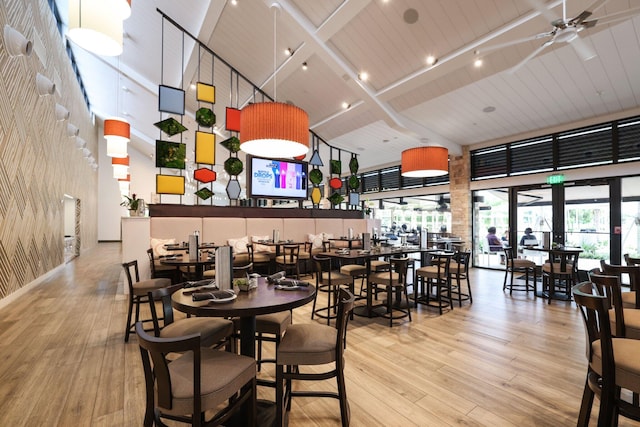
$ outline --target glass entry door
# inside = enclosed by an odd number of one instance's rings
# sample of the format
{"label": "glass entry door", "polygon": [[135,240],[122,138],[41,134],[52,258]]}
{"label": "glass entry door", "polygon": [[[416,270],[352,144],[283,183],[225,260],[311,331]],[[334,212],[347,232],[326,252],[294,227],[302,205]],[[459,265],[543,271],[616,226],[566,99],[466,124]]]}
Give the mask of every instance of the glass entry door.
{"label": "glass entry door", "polygon": [[601,259],[610,262],[610,222],[609,183],[600,183],[602,184],[565,186],[565,246],[580,247],[584,250],[579,257],[579,269],[588,271],[592,268],[599,267]]}
{"label": "glass entry door", "polygon": [[534,261],[536,264],[541,265],[546,254],[542,252],[527,249],[527,246],[541,246],[548,247],[550,244],[553,220],[552,197],[552,191],[550,187],[544,188],[520,188],[517,192],[517,225],[516,230],[517,242],[512,246],[518,248],[518,256]]}

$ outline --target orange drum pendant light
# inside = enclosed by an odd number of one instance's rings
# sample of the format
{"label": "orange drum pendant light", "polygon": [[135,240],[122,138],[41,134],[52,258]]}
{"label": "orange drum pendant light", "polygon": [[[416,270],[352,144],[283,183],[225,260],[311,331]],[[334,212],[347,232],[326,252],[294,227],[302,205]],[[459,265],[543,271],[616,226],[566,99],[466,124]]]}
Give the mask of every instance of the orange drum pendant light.
{"label": "orange drum pendant light", "polygon": [[[271,158],[283,158],[300,156],[307,153],[309,146],[309,124],[307,112],[293,105],[276,102],[262,102],[249,105],[241,110],[240,117],[240,135],[241,149],[246,153],[257,156]],[[274,100],[277,100],[276,93],[277,88],[276,79],[277,64],[276,53],[276,30],[277,14],[280,8],[279,3],[274,3],[270,6],[274,9],[274,71],[273,75],[274,87]]]}
{"label": "orange drum pendant light", "polygon": [[419,147],[406,150],[402,152],[401,159],[401,175],[407,177],[434,177],[448,174],[448,150],[443,147],[429,146],[427,147]]}
{"label": "orange drum pendant light", "polygon": [[107,142],[107,156],[111,157],[122,158],[127,157],[127,145],[130,140],[130,126],[128,122],[120,118],[112,118],[104,120],[104,136]]}
{"label": "orange drum pendant light", "polygon": [[122,179],[127,178],[129,169],[129,156],[124,158],[112,158],[113,173],[113,177],[117,179]]}
{"label": "orange drum pendant light", "polygon": [[264,102],[249,105],[241,110],[240,121],[240,133],[241,149],[247,153],[256,156],[272,158],[281,158],[301,156],[307,153],[309,146],[309,126],[308,115],[304,110],[292,105],[275,102]]}

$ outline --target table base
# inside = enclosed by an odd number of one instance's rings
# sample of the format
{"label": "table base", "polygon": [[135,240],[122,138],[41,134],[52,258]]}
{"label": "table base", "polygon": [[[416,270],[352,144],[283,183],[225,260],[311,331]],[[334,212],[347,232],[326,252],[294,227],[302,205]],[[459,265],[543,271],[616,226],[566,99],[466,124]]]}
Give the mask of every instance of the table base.
{"label": "table base", "polygon": [[[571,301],[572,297],[569,295],[562,293],[554,293],[551,299],[555,300],[566,301]],[[540,298],[549,299],[549,293],[546,291],[536,291],[535,295]]]}
{"label": "table base", "polygon": [[[258,399],[256,403],[256,426],[265,427],[271,427],[276,425],[276,409],[277,411],[276,403],[271,401]],[[242,427],[246,427],[245,414],[236,413],[225,425],[227,426]]]}

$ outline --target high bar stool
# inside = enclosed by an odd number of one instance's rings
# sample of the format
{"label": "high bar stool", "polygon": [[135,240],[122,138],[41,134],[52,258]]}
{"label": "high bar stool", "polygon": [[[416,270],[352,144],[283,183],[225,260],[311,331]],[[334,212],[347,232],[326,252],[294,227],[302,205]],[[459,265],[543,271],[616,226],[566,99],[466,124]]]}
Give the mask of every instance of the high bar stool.
{"label": "high bar stool", "polygon": [[[128,342],[130,333],[135,329],[135,323],[140,321],[140,305],[149,303],[148,293],[154,290],[167,287],[171,285],[171,279],[167,278],[157,278],[140,281],[137,259],[122,264],[127,281],[129,293],[129,303],[126,328],[125,333],[125,342]],[[149,322],[153,322],[152,318],[141,320],[142,323]],[[135,305],[135,319],[132,323],[133,306]],[[133,280],[135,277],[135,283]]]}
{"label": "high bar stool", "polygon": [[[312,320],[316,316],[327,320],[327,325],[329,325],[331,319],[336,318],[337,314],[337,305],[339,289],[344,288],[349,289],[353,281],[351,276],[343,274],[338,271],[331,269],[331,258],[318,255],[314,255],[313,258],[316,268],[316,293],[313,304],[311,316]],[[316,308],[318,296],[321,292],[327,294],[327,307]]]}
{"label": "high bar stool", "polygon": [[[505,247],[504,249],[506,264],[504,281],[503,286],[503,291],[509,289],[510,296],[514,290],[527,292],[532,291],[535,293],[537,285],[537,276],[536,265],[533,261],[524,259],[517,259],[514,255],[514,248],[510,247]],[[525,285],[514,283],[514,273],[525,273]],[[533,283],[529,285],[529,274],[533,273]],[[510,280],[508,285],[507,283],[507,279],[510,274]]]}

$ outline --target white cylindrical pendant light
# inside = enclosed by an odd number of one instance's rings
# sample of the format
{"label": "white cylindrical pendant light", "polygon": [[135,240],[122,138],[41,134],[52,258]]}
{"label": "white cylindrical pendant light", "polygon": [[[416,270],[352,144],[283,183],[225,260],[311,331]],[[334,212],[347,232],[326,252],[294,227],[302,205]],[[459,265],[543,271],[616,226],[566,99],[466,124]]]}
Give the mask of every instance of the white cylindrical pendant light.
{"label": "white cylindrical pendant light", "polygon": [[123,26],[122,7],[114,6],[111,1],[97,0],[69,0],[68,6],[69,10],[69,30],[67,34],[68,38],[82,48],[101,56],[117,56],[121,54],[123,49]]}

